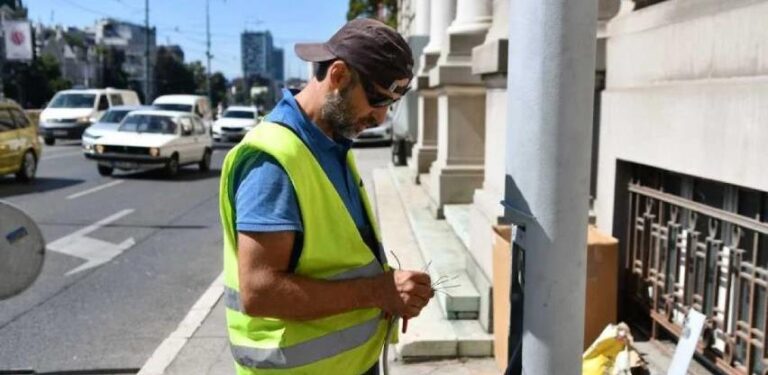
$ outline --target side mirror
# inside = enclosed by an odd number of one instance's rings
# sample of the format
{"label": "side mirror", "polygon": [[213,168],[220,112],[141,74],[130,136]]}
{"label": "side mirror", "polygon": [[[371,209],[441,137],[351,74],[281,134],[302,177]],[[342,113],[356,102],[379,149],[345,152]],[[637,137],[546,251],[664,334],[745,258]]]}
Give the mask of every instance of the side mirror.
{"label": "side mirror", "polygon": [[182,136],[188,136],[192,135],[192,128],[191,126],[187,124],[183,124],[182,127]]}

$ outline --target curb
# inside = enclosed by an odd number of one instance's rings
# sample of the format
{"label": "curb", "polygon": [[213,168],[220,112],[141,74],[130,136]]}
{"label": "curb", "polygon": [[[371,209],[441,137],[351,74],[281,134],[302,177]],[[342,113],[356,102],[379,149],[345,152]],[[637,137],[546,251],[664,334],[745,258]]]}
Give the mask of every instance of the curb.
{"label": "curb", "polygon": [[223,293],[223,273],[222,271],[192,307],[178,326],[155,350],[139,371],[137,375],[162,375],[168,366],[172,363],[179,353],[203,322],[220,298]]}

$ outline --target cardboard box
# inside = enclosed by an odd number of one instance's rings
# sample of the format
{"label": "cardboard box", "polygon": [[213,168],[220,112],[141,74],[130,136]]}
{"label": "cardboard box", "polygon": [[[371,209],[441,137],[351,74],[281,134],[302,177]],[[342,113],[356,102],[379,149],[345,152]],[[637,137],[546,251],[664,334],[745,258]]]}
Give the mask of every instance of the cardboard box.
{"label": "cardboard box", "polygon": [[[587,255],[584,336],[584,350],[592,343],[607,325],[616,323],[617,316],[618,260],[618,241],[614,238],[599,232],[594,226],[590,225],[588,229],[587,244]],[[510,304],[509,299],[511,284],[511,228],[507,226],[493,226],[493,313],[494,351],[496,362],[501,370],[506,369],[508,357],[508,342],[510,311]]]}
{"label": "cardboard box", "polygon": [[584,348],[586,349],[601,333],[606,325],[617,323],[618,265],[618,241],[614,238],[598,231],[594,226],[589,225],[588,232],[586,289],[585,301]]}
{"label": "cardboard box", "polygon": [[499,369],[503,370],[507,368],[508,354],[508,343],[510,311],[511,267],[512,262],[510,241],[511,233],[511,228],[508,226],[495,226],[493,229],[493,276],[493,321],[494,343],[494,356]]}

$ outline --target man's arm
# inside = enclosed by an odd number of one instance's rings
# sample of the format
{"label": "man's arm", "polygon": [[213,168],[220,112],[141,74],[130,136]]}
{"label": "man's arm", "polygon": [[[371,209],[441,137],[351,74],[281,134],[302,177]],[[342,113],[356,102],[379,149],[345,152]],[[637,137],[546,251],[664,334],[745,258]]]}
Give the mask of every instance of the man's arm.
{"label": "man's arm", "polygon": [[247,315],[279,318],[291,320],[311,320],[362,308],[379,308],[388,313],[410,318],[417,316],[434,294],[428,275],[420,272],[398,271],[385,273],[375,277],[335,281],[314,279],[290,273],[288,268],[296,232],[285,231],[281,232],[238,232],[238,261],[241,301]]}

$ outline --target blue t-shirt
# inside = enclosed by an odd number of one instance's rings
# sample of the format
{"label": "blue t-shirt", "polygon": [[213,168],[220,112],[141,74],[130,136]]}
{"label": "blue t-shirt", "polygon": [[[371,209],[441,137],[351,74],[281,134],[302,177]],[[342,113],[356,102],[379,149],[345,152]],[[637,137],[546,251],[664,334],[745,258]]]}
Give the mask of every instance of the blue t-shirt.
{"label": "blue t-shirt", "polygon": [[[240,181],[235,181],[236,191],[235,201],[237,230],[243,232],[263,232],[290,231],[303,232],[301,216],[295,191],[288,175],[279,163],[268,154],[262,153],[254,157],[244,171]],[[332,183],[364,238],[372,235],[355,179],[347,165],[346,156],[353,142],[344,138],[333,140],[329,138],[303,114],[291,92],[283,89],[283,98],[267,116],[266,120],[288,127],[307,145]],[[300,237],[293,248],[296,258],[292,260],[294,266],[301,247]]]}

